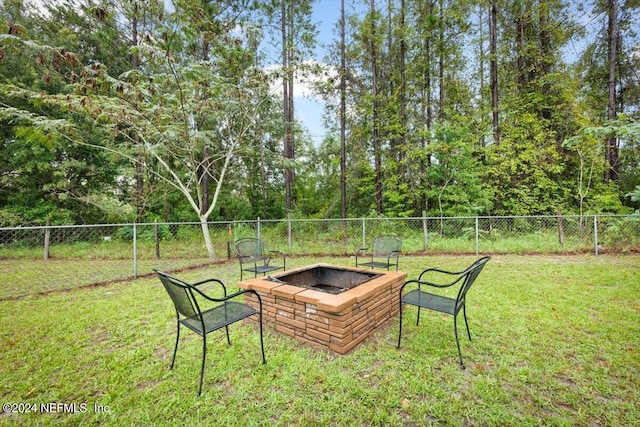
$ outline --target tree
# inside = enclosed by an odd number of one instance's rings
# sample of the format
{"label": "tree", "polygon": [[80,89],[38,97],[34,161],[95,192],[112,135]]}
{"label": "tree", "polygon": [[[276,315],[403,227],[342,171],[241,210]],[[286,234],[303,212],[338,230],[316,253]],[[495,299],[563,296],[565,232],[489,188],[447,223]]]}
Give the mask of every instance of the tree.
{"label": "tree", "polygon": [[[573,136],[567,139],[563,145],[577,154],[579,159],[578,180],[578,194],[581,216],[590,190],[594,189],[593,193],[601,195],[605,193],[611,193],[610,183],[598,181],[596,177],[603,176],[603,171],[610,167],[602,151],[607,148],[601,144],[601,140],[616,139],[627,141],[629,148],[640,142],[640,122],[625,119],[608,121],[603,126],[593,126],[585,125]],[[604,208],[605,211],[622,211],[620,203],[609,203],[609,206],[591,206],[591,210]],[[637,154],[634,161],[638,162]],[[625,195],[630,196],[632,192]]]}
{"label": "tree", "polygon": [[491,101],[493,140],[494,144],[499,144],[500,140],[499,111],[499,95],[498,72],[497,36],[497,15],[496,0],[492,0],[488,3],[490,4],[489,19],[489,32],[490,44],[489,48],[490,62],[490,81]]}
{"label": "tree", "polygon": [[[627,2],[620,4],[618,0],[596,0],[591,4],[594,20],[601,23],[598,33],[583,51],[577,65],[581,83],[581,95],[586,101],[586,112],[593,125],[602,125],[607,121],[615,120],[619,117],[636,117],[640,101],[640,82],[637,71],[637,54],[639,43],[637,28],[637,13],[640,6],[635,2]],[[623,142],[612,136],[608,136],[603,142],[604,147],[603,154],[608,166],[603,175],[604,181],[614,181],[618,184],[628,182],[624,176],[621,162],[622,152],[625,148]],[[634,188],[632,181],[627,189]]]}
{"label": "tree", "polygon": [[341,0],[341,12],[339,32],[340,34],[340,122],[340,182],[341,204],[341,218],[347,218],[347,179],[346,175],[347,171],[346,164],[347,159],[346,146],[346,127],[347,123],[346,108],[346,78],[347,74],[346,59],[346,17],[344,0]]}
{"label": "tree", "polygon": [[375,4],[375,0],[370,0],[370,9],[368,18],[369,28],[369,56],[372,80],[371,93],[372,107],[371,105],[372,117],[371,135],[375,165],[375,196],[376,212],[381,215],[383,211],[382,164],[382,160],[380,134],[380,120],[378,76],[378,37],[376,33],[376,29],[377,13]]}
{"label": "tree", "polygon": [[[3,158],[3,180],[0,199],[0,205],[15,213],[21,224],[44,224],[48,219],[55,223],[91,223],[127,219],[130,213],[126,192],[112,190],[121,190],[117,177],[123,175],[124,164],[112,158],[107,153],[83,146],[73,145],[31,127],[27,123],[4,117],[0,144]],[[110,25],[114,23],[106,20],[96,26],[92,14],[86,14],[68,4],[55,5],[47,1],[38,9],[25,8],[20,1],[6,1],[0,9],[0,32],[27,39],[36,34],[53,45],[65,44],[68,50],[83,49],[85,53],[79,55],[79,61],[86,60],[90,51],[94,59],[111,61],[115,69],[126,70],[127,59],[118,48],[121,43],[108,43],[108,37],[117,38],[117,33]],[[8,98],[9,83],[31,89],[35,92],[55,93],[64,89],[64,81],[54,73],[40,73],[39,57],[27,58],[8,45],[0,56],[0,75],[4,84],[0,96],[0,103],[3,107],[23,109],[34,113],[40,111],[57,118],[69,118],[68,114],[43,105],[32,105],[25,101]],[[105,134],[85,120],[77,125],[88,140],[98,141],[105,138]],[[105,216],[104,207],[110,210]]]}
{"label": "tree", "polygon": [[[618,0],[607,0],[608,26],[607,36],[608,52],[608,92],[607,119],[612,120],[616,119],[616,80],[617,75],[616,71],[618,47],[617,48],[618,38],[618,9],[619,7]],[[616,137],[608,137],[606,140],[605,156],[609,167],[605,170],[605,181],[615,180],[619,177],[618,164],[619,150]]]}
{"label": "tree", "polygon": [[[102,144],[85,140],[76,120],[55,118],[15,108],[5,108],[0,111],[0,116],[26,122],[46,133],[54,134],[78,145],[95,147],[136,162],[135,144],[143,144],[149,162],[147,166],[153,174],[180,192],[199,218],[209,257],[215,256],[206,221],[214,210],[233,159],[242,145],[260,128],[260,111],[270,97],[268,80],[262,71],[257,69],[247,46],[253,33],[251,26],[245,26],[239,36],[236,23],[204,12],[199,2],[176,2],[176,10],[168,15],[161,32],[145,34],[133,51],[143,60],[142,65],[117,76],[112,76],[104,64],[93,62],[81,67],[75,54],[11,35],[1,36],[0,41],[3,50],[10,46],[18,46],[26,52],[33,52],[44,73],[54,73],[70,82],[69,93],[46,94],[14,85],[7,86],[7,93],[14,99],[27,101],[34,105],[47,105],[61,112],[68,112],[108,132],[113,137]],[[211,55],[210,60],[188,58],[188,29],[195,24],[201,29],[204,22],[209,23],[205,32]],[[202,183],[204,175],[215,183],[211,199],[205,199]]]}
{"label": "tree", "polygon": [[296,146],[295,136],[296,132],[294,98],[294,84],[295,80],[308,72],[304,63],[303,58],[315,44],[315,26],[310,19],[313,1],[272,0],[260,4],[260,8],[264,12],[268,31],[277,27],[279,34],[280,62],[280,76],[282,80],[282,105],[284,129],[283,144],[283,151],[286,161],[284,165],[285,197],[286,209],[289,213],[293,209],[295,202],[295,172],[294,165]]}
{"label": "tree", "polygon": [[444,124],[435,128],[434,139],[432,146],[434,161],[429,171],[429,192],[437,201],[437,208],[435,212],[441,217],[453,215],[476,215],[488,211],[491,206],[489,193],[482,185],[480,174],[481,170],[480,163],[476,161],[477,149],[473,141],[473,134],[466,129],[452,124]]}

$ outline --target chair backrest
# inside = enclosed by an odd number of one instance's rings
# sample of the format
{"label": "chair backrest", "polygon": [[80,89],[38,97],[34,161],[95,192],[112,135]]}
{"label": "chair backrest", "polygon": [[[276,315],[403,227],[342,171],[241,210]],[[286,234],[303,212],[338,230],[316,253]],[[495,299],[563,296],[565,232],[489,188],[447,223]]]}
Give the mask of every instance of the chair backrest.
{"label": "chair backrest", "polygon": [[200,313],[200,309],[191,290],[189,284],[177,278],[160,271],[155,270],[158,275],[160,280],[171,299],[177,312],[182,315],[189,318],[198,317]]}
{"label": "chair backrest", "polygon": [[459,290],[457,298],[457,306],[460,307],[464,304],[467,293],[471,286],[475,281],[478,276],[486,264],[491,258],[490,256],[486,256],[477,260],[461,274],[465,277]]}
{"label": "chair backrest", "polygon": [[372,242],[372,254],[375,256],[386,256],[391,253],[395,251],[400,252],[402,245],[402,241],[398,237],[390,235],[382,235],[374,238]]}
{"label": "chair backrest", "polygon": [[263,256],[264,252],[264,243],[260,239],[254,238],[243,238],[236,241],[235,244],[236,250],[239,257],[251,257],[258,258]]}

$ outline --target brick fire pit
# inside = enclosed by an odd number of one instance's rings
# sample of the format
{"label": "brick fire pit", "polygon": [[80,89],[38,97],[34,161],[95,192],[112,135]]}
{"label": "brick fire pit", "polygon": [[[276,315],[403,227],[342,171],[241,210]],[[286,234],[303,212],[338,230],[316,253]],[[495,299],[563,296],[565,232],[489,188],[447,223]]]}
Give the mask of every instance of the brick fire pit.
{"label": "brick fire pit", "polygon": [[[324,264],[316,264],[265,277],[261,277],[242,281],[237,284],[242,289],[253,289],[259,293],[263,303],[263,319],[266,324],[301,341],[326,348],[340,354],[345,354],[368,337],[390,319],[398,314],[398,293],[406,277],[406,273],[389,271],[369,270]],[[245,302],[257,308],[257,297],[245,293]]]}

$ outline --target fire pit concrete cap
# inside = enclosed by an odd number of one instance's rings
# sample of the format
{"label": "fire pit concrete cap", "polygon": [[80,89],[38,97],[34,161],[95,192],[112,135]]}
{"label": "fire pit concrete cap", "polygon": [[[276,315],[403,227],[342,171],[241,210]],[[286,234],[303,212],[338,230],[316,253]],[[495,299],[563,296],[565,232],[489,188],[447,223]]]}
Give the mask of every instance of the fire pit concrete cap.
{"label": "fire pit concrete cap", "polygon": [[[384,276],[374,278],[344,293],[335,295],[292,285],[272,281],[267,277],[263,277],[246,280],[238,283],[239,288],[250,289],[263,293],[289,298],[299,302],[314,304],[320,309],[332,313],[338,313],[357,302],[359,302],[376,294],[388,291],[388,286],[379,286],[383,283],[402,281],[406,278],[406,272],[380,271]],[[373,270],[340,266],[322,263],[318,263],[289,271],[292,272],[318,267],[345,269],[370,273]]]}

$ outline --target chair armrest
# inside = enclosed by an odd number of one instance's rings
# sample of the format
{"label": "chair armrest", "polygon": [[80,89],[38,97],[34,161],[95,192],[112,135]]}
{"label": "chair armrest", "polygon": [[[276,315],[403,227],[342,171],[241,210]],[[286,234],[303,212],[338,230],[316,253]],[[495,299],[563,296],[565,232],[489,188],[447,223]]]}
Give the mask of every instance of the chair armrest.
{"label": "chair armrest", "polygon": [[416,284],[418,285],[418,289],[421,289],[422,285],[427,286],[438,288],[445,288],[449,287],[453,285],[459,281],[459,279],[453,282],[454,283],[441,284],[425,281],[413,279],[405,282],[400,289],[400,293],[401,295],[404,289],[407,285]]}
{"label": "chair armrest", "polygon": [[[453,272],[444,270],[437,268],[430,268],[422,272],[416,282],[429,286],[441,288],[449,287],[454,285],[464,278],[468,272],[466,269],[460,272]],[[434,273],[443,274],[451,276],[457,276],[453,281],[444,283],[425,280],[424,281],[423,276],[428,273]]]}
{"label": "chair armrest", "polygon": [[240,261],[241,264],[248,263],[253,263],[255,266],[259,261],[268,260],[271,258],[268,256],[263,256],[244,255],[238,257]]}
{"label": "chair armrest", "polygon": [[196,292],[204,298],[210,301],[215,302],[224,302],[230,300],[239,296],[246,293],[251,293],[256,294],[262,306],[261,299],[258,294],[255,290],[247,289],[240,290],[229,295],[225,295],[224,297],[220,298],[211,297],[195,287],[196,286],[191,286],[192,290]]}
{"label": "chair armrest", "polygon": [[422,276],[430,272],[440,273],[444,274],[453,275],[459,275],[464,273],[468,270],[456,271],[456,272],[444,270],[439,268],[428,268],[421,272],[419,276],[418,280],[421,280]]}
{"label": "chair armrest", "polygon": [[[226,298],[227,292],[226,286],[223,283],[223,282],[217,279],[212,278],[210,279],[206,279],[192,284],[193,288],[207,283],[217,283],[222,286],[223,291]],[[199,293],[203,293],[199,290],[198,291]]]}

